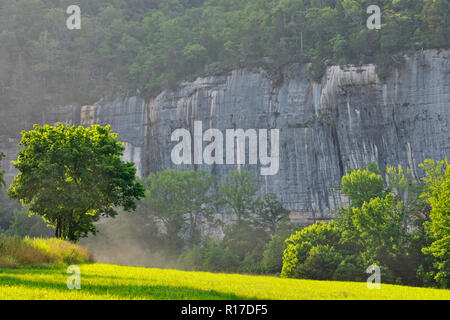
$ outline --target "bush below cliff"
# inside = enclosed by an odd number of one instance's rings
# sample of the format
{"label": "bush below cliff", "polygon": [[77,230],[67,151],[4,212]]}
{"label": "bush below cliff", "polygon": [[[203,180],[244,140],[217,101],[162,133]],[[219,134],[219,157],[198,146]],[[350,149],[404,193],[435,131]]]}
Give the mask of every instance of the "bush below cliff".
{"label": "bush below cliff", "polygon": [[53,239],[32,239],[27,237],[23,239],[13,238],[0,235],[0,268],[12,268],[35,267],[59,267],[72,264],[88,263],[93,262],[93,257],[90,251],[78,245],[64,241]]}

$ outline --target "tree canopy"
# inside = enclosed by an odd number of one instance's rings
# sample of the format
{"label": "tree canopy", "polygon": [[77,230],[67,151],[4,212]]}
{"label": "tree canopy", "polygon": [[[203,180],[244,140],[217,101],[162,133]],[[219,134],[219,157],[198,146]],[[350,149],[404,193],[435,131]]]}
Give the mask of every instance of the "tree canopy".
{"label": "tree canopy", "polygon": [[438,162],[427,159],[422,166],[425,170],[426,176],[422,183],[413,178],[409,169],[405,170],[400,166],[396,169],[390,166],[386,167],[386,183],[382,178],[377,167],[371,164],[364,169],[350,170],[342,180],[340,190],[350,198],[349,208],[341,207],[339,212],[330,223],[317,223],[298,232],[287,239],[284,253],[282,275],[288,277],[328,280],[353,281],[365,281],[367,268],[375,264],[380,268],[384,283],[449,287],[449,208],[450,172],[447,161]]}
{"label": "tree canopy", "polygon": [[289,221],[290,211],[284,208],[282,202],[280,202],[275,194],[264,194],[262,198],[256,203],[255,208],[255,215],[254,219],[256,225],[266,230],[270,230],[270,234],[273,235],[278,231],[278,229],[282,223]]}
{"label": "tree canopy", "polygon": [[423,250],[427,254],[431,255],[436,258],[436,266],[439,271],[434,278],[443,286],[447,288],[450,284],[450,167],[447,160],[441,161],[426,160],[422,166],[426,173],[426,177],[423,179],[426,185],[425,191],[423,196],[431,206],[430,221],[426,221],[426,229],[432,241],[431,245]]}
{"label": "tree canopy", "polygon": [[432,48],[448,48],[450,43],[448,14],[450,3],[445,0],[390,0],[376,1],[382,10],[381,30],[369,30],[365,24],[370,15],[365,11],[374,1],[366,0],[135,0],[81,0],[77,2],[81,9],[81,30],[68,30],[66,26],[66,8],[74,3],[69,0],[0,0],[0,103],[11,110],[19,106],[31,109],[48,105],[86,104],[93,103],[102,97],[138,93],[147,98],[183,80],[188,80],[200,75],[216,73],[239,67],[264,66],[275,75],[282,66],[292,62],[313,62],[312,75],[316,80],[328,64],[355,64],[376,62],[380,72],[402,62],[400,55],[409,50]]}
{"label": "tree canopy", "polygon": [[348,196],[350,200],[350,204],[353,208],[362,206],[364,202],[369,201],[373,198],[380,196],[382,196],[385,188],[383,179],[380,175],[378,169],[375,170],[368,168],[363,170],[350,170],[347,175],[342,178],[341,187],[339,188],[344,195]]}
{"label": "tree canopy", "polygon": [[30,208],[30,213],[43,217],[45,221],[55,227],[55,236],[59,238],[76,241],[90,233],[97,233],[94,224],[102,217],[113,217],[117,214],[116,208],[121,207],[126,211],[133,211],[136,207],[135,200],[144,196],[144,188],[136,179],[136,170],[133,163],[125,163],[121,159],[124,149],[123,143],[117,141],[117,134],[113,133],[109,126],[103,127],[96,125],[88,128],[59,124],[54,127],[46,125],[42,126],[35,125],[34,130],[22,132],[22,139],[19,145],[23,149],[19,151],[18,160],[13,164],[19,172],[8,191],[9,197],[19,200]]}
{"label": "tree canopy", "polygon": [[145,182],[146,188],[146,197],[142,202],[144,206],[152,210],[153,214],[161,221],[165,229],[165,236],[169,249],[175,252],[183,248],[182,236],[187,234],[190,246],[198,245],[201,240],[201,227],[212,221],[214,198],[210,191],[215,178],[209,175],[204,170],[192,171],[194,170],[180,171],[165,170],[149,176]]}
{"label": "tree canopy", "polygon": [[253,177],[251,172],[243,170],[241,171],[236,170],[229,173],[227,181],[224,181],[220,187],[220,192],[223,205],[228,209],[232,211],[232,213],[236,215],[238,221],[250,218],[258,204],[259,200],[257,197],[258,186],[253,183]]}

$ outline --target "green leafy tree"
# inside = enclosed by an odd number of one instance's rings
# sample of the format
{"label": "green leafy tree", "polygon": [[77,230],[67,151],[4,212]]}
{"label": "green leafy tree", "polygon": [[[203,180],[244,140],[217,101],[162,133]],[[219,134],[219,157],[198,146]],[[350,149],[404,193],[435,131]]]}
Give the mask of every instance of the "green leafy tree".
{"label": "green leafy tree", "polygon": [[343,177],[342,180],[340,189],[342,193],[348,196],[350,201],[350,206],[354,208],[361,207],[365,201],[366,202],[373,198],[375,198],[383,195],[385,188],[385,184],[383,178],[380,176],[379,171],[373,164],[369,164],[367,168],[362,170],[350,170],[348,174]]}
{"label": "green leafy tree", "polygon": [[402,241],[405,235],[403,227],[403,213],[401,209],[401,203],[397,202],[391,194],[387,194],[385,198],[374,198],[369,201],[364,203],[361,208],[354,208],[352,218],[353,225],[358,233],[360,243],[363,248],[375,248],[387,253],[395,254],[401,251],[403,245]]}
{"label": "green leafy tree", "polygon": [[406,230],[409,224],[413,223],[415,222],[410,220],[415,218],[410,209],[412,210],[420,204],[418,202],[420,194],[420,188],[414,180],[412,176],[411,170],[407,168],[406,173],[400,164],[396,170],[393,166],[388,166],[386,172],[386,176],[388,191],[396,197],[400,201],[402,205],[401,209],[403,213],[403,219],[404,229]]}
{"label": "green leafy tree", "polygon": [[247,273],[262,273],[262,268],[261,261],[263,257],[263,254],[266,243],[270,240],[270,234],[259,228],[254,228],[245,221],[241,221],[226,228],[224,232],[223,246],[227,249],[234,255],[238,257],[238,272]]}
{"label": "green leafy tree", "polygon": [[[358,0],[307,1],[303,0],[193,1],[135,1],[111,0],[79,1],[83,11],[83,32],[73,32],[64,27],[66,18],[64,10],[68,5],[67,1],[47,0],[1,0],[0,21],[5,21],[0,38],[0,84],[11,89],[0,95],[0,105],[11,112],[17,112],[17,106],[31,110],[44,105],[63,105],[75,102],[87,104],[104,95],[127,94],[139,90],[145,98],[154,95],[168,87],[202,74],[206,69],[217,71],[256,64],[277,72],[286,63],[313,63],[310,72],[314,79],[320,81],[328,64],[356,64],[377,62],[377,74],[384,76],[401,63],[400,55],[409,49],[449,48],[449,0],[385,0],[378,3],[383,14],[382,30],[368,30],[365,23],[367,16],[366,9],[370,3]],[[207,69],[212,63],[216,67]]]}
{"label": "green leafy tree", "polygon": [[183,50],[183,57],[186,61],[186,65],[189,66],[190,72],[190,73],[194,73],[204,64],[208,57],[208,53],[206,48],[199,44],[191,44],[186,46]]}
{"label": "green leafy tree", "polygon": [[21,201],[25,205],[29,205],[30,213],[40,216],[55,227],[55,237],[75,241],[91,233],[95,234],[97,230],[94,224],[103,217],[113,217],[117,214],[116,207],[122,207],[126,211],[133,211],[136,207],[136,200],[144,196],[144,188],[136,179],[136,170],[133,163],[125,163],[120,159],[125,149],[122,143],[117,140],[117,134],[113,133],[109,127],[93,126],[88,128],[59,124],[54,127],[46,125],[42,126],[35,125],[33,130],[26,132],[22,132],[22,139],[19,146],[23,148],[19,153],[18,159],[14,164],[19,171],[8,191],[10,197]]}
{"label": "green leafy tree", "polygon": [[255,197],[259,187],[254,183],[252,174],[248,171],[244,170],[240,172],[236,170],[231,172],[228,177],[227,182],[223,182],[220,188],[220,194],[226,207],[230,208],[232,213],[237,217],[238,222],[249,218],[255,211],[255,209],[258,204],[258,199]]}
{"label": "green leafy tree", "polygon": [[423,10],[419,16],[422,20],[425,26],[426,31],[427,31],[425,39],[426,45],[430,46],[441,47],[448,47],[448,33],[450,29],[450,22],[448,18],[448,14],[450,11],[450,5],[448,1],[442,0],[425,0],[424,3]]}
{"label": "green leafy tree", "polygon": [[282,203],[280,202],[275,194],[265,194],[262,200],[257,204],[255,214],[253,220],[254,220],[254,224],[266,230],[269,230],[271,235],[276,233],[281,223],[285,222],[289,219],[290,211],[284,208]]}
{"label": "green leafy tree", "polygon": [[372,198],[381,197],[383,196],[385,189],[385,183],[376,164],[374,163],[370,163],[363,169],[350,169],[346,175],[342,178],[341,185],[338,189],[345,195],[349,197],[350,205],[348,208],[341,207],[336,217],[336,222],[340,227],[346,239],[349,240],[358,238],[358,233],[354,226],[352,219],[354,214],[353,209],[356,208],[361,208],[365,202],[369,202]]}
{"label": "green leafy tree", "polygon": [[430,246],[423,249],[424,253],[432,256],[436,259],[435,264],[438,270],[434,280],[446,289],[450,284],[450,167],[446,158],[444,161],[437,162],[432,160],[427,160],[420,166],[425,170],[426,176],[422,179],[426,184],[423,196],[431,206],[430,221],[425,223],[426,230],[429,236],[433,241]]}
{"label": "green leafy tree", "polygon": [[179,252],[184,246],[183,236],[186,235],[191,246],[199,244],[201,240],[201,224],[213,222],[213,212],[214,196],[210,190],[215,179],[202,170],[196,171],[191,170],[183,171],[165,170],[149,176],[145,183],[147,187],[146,192],[146,196],[143,202],[163,224],[165,228],[166,241],[167,249],[173,253]]}
{"label": "green leafy tree", "polygon": [[[395,282],[412,283],[416,281],[416,269],[420,263],[418,260],[412,262],[416,249],[411,246],[412,234],[408,233],[408,222],[413,222],[407,203],[409,198],[413,199],[413,187],[409,175],[405,175],[402,168],[395,169],[388,166],[387,171],[387,187],[385,187],[383,179],[376,173],[375,168],[362,170],[354,170],[350,172],[347,179],[343,179],[343,185],[342,189],[349,195],[353,206],[347,209],[341,208],[335,219],[342,232],[343,241],[353,245],[353,253],[359,257],[360,267],[364,268],[374,263],[385,269],[385,281]],[[404,265],[409,265],[409,268],[404,268]],[[347,181],[347,187],[343,186]]]}
{"label": "green leafy tree", "polygon": [[[294,234],[286,240],[287,247],[283,254],[283,266],[281,275],[284,277],[293,278],[302,278],[306,276],[305,269],[302,269],[304,264],[310,255],[312,248],[320,246],[339,246],[342,236],[340,229],[334,222],[329,223],[317,223],[301,230]],[[342,249],[339,247],[338,252]]]}

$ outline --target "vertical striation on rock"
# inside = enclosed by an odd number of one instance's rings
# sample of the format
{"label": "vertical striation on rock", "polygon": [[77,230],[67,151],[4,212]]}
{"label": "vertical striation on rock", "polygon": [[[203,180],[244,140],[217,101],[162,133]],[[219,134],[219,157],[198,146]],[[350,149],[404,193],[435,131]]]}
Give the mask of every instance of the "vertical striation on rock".
{"label": "vertical striation on rock", "polygon": [[[233,128],[252,129],[280,128],[280,170],[277,176],[263,177],[259,175],[259,167],[247,165],[246,169],[253,172],[263,191],[277,194],[286,207],[297,213],[296,220],[302,223],[310,223],[317,220],[329,219],[346,200],[334,189],[339,185],[343,174],[350,168],[359,168],[372,161],[377,162],[382,169],[388,165],[410,166],[417,178],[421,176],[417,166],[427,158],[441,159],[449,155],[450,147],[449,123],[450,117],[450,84],[449,51],[427,50],[406,58],[405,66],[395,71],[383,82],[378,79],[374,65],[350,66],[343,69],[337,66],[329,67],[320,84],[309,81],[307,66],[292,65],[284,71],[282,85],[276,85],[265,71],[237,70],[226,76],[202,78],[190,83],[183,83],[177,91],[165,91],[147,104],[150,122],[149,133],[148,165],[150,170],[176,169],[170,158],[170,151],[176,143],[170,141],[171,132],[179,128],[192,129],[194,121],[203,121],[204,130],[216,128],[222,131]],[[205,169],[223,179],[233,167],[228,165],[206,166],[199,165],[194,167]]]}
{"label": "vertical striation on rock", "polygon": [[[171,141],[171,134],[175,129],[186,128],[193,134],[194,121],[202,121],[204,130],[215,128],[223,132],[227,129],[280,129],[280,170],[276,176],[260,176],[260,165],[245,165],[246,170],[252,171],[263,192],[275,193],[294,214],[294,220],[303,224],[330,219],[346,199],[335,189],[339,185],[343,174],[350,168],[359,168],[371,161],[377,162],[382,170],[389,164],[410,167],[417,179],[423,174],[417,166],[427,158],[441,159],[450,155],[450,80],[449,51],[426,50],[407,57],[403,67],[393,70],[385,82],[378,79],[375,66],[371,65],[328,68],[320,83],[309,81],[307,65],[292,65],[283,70],[283,82],[273,81],[265,70],[236,70],[226,75],[201,78],[193,82],[182,83],[177,90],[164,92],[147,102],[137,97],[80,107],[73,106],[49,109],[33,122],[53,124],[59,121],[75,124],[89,125],[93,124],[110,125],[126,145],[125,160],[135,162],[139,175],[144,176],[151,172],[167,169],[204,169],[223,180],[236,165],[208,165],[176,166],[171,162],[171,152],[176,143]],[[10,162],[17,154],[18,132],[29,127],[30,121],[17,124],[17,132],[9,135],[0,131],[0,148],[7,156],[2,165],[6,168],[8,181],[16,174]]]}
{"label": "vertical striation on rock", "polygon": [[81,109],[81,124],[85,126],[96,124],[104,126],[110,125],[114,132],[118,134],[119,140],[125,143],[126,148],[123,159],[126,161],[134,162],[136,166],[138,176],[143,176],[143,167],[144,149],[146,142],[146,130],[147,120],[146,105],[143,99],[136,97],[132,97],[122,100],[117,100],[113,102],[100,103],[90,106],[83,106]]}

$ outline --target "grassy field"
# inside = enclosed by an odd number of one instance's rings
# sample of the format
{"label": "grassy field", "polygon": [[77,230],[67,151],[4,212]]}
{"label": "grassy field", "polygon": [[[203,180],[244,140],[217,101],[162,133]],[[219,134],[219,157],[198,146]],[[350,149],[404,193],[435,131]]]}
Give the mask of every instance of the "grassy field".
{"label": "grassy field", "polygon": [[100,264],[86,264],[81,266],[81,290],[68,290],[66,283],[69,276],[64,269],[0,269],[0,299],[74,299],[78,300],[89,299],[155,299],[159,300],[172,299],[204,299],[208,300],[221,299],[273,299],[277,300],[292,299],[393,299],[450,299],[450,290],[438,290],[385,285],[379,290],[368,290],[365,283],[336,282],[283,279],[272,277],[216,274],[208,273],[126,267]]}

